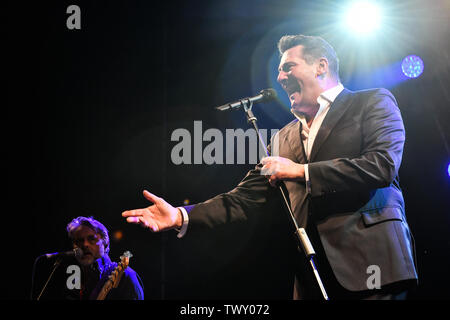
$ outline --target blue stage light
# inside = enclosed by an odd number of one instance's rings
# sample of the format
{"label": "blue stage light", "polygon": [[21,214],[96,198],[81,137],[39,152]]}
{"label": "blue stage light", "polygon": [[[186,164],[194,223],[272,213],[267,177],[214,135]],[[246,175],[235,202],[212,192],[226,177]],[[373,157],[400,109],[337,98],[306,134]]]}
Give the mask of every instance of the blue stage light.
{"label": "blue stage light", "polygon": [[450,162],[448,165],[448,174],[450,178]]}
{"label": "blue stage light", "polygon": [[406,76],[410,78],[416,78],[420,76],[423,72],[424,68],[424,64],[421,58],[417,56],[413,55],[409,55],[403,59],[401,67],[404,74]]}

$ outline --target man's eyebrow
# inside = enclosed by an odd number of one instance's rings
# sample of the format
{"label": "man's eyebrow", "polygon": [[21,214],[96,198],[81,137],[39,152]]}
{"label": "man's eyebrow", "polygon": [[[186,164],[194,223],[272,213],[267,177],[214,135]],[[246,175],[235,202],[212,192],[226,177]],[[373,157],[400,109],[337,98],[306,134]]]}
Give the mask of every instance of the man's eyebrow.
{"label": "man's eyebrow", "polygon": [[278,71],[279,71],[283,70],[286,66],[295,65],[295,62],[291,61],[287,61],[285,62],[281,65],[278,67]]}

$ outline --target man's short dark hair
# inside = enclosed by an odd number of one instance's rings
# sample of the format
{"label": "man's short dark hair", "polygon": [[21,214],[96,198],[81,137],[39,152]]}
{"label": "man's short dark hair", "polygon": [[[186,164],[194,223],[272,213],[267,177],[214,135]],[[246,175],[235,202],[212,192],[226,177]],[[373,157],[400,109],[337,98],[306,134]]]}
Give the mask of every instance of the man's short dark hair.
{"label": "man's short dark hair", "polygon": [[320,58],[325,57],[328,61],[329,69],[332,75],[335,79],[339,81],[339,60],[335,51],[333,47],[326,41],[322,38],[318,36],[292,35],[285,35],[279,40],[278,44],[278,48],[281,56],[286,50],[299,45],[303,46],[303,57],[305,61],[309,64],[311,64]]}

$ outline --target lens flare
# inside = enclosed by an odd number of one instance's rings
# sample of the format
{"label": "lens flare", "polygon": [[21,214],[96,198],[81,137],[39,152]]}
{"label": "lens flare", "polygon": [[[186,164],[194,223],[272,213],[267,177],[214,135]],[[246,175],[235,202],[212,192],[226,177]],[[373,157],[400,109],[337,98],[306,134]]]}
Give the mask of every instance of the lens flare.
{"label": "lens flare", "polygon": [[381,15],[380,8],[373,3],[365,1],[360,1],[352,4],[348,10],[345,17],[345,23],[346,27],[356,34],[364,35],[369,33],[379,28],[380,26]]}

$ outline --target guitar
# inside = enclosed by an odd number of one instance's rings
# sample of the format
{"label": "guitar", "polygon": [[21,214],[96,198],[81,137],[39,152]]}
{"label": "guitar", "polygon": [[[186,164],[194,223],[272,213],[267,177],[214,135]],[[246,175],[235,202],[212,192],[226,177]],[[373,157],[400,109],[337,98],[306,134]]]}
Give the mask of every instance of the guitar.
{"label": "guitar", "polygon": [[107,295],[112,288],[116,288],[119,284],[123,274],[126,268],[128,267],[129,263],[129,259],[133,256],[130,251],[125,251],[122,256],[120,256],[121,261],[119,262],[117,266],[108,278],[108,279],[103,286],[96,299],[97,300],[104,300]]}

